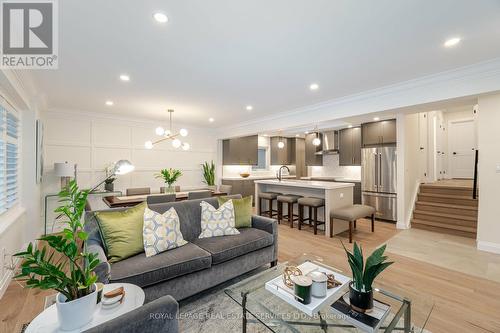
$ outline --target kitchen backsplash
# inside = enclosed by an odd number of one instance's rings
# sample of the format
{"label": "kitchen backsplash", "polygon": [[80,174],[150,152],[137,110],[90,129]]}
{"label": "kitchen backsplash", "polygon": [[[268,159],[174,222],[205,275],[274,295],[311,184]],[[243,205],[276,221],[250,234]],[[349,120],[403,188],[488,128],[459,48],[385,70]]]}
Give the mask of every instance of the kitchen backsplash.
{"label": "kitchen backsplash", "polygon": [[352,179],[361,179],[361,166],[339,166],[339,154],[329,154],[323,156],[323,166],[312,166],[308,167],[308,176],[315,177],[340,177]]}
{"label": "kitchen backsplash", "polygon": [[[252,170],[252,166],[242,165],[223,165],[223,178],[239,177],[240,173],[246,172],[251,174],[253,176],[268,176],[272,177],[276,176],[276,173],[280,167],[279,165],[274,165],[270,166],[268,170]],[[291,175],[295,175],[295,166],[289,166]],[[285,169],[283,175],[286,175],[286,171]]]}

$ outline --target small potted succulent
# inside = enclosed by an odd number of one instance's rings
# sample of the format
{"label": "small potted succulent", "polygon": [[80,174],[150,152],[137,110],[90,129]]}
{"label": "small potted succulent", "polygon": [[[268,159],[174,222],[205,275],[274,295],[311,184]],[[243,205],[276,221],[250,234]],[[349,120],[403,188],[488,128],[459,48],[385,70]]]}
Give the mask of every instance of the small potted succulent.
{"label": "small potted succulent", "polygon": [[114,168],[114,164],[113,163],[109,165],[105,168],[106,178],[107,179],[103,182],[105,183],[104,187],[105,191],[113,192],[114,190],[114,182],[116,179],[116,177],[112,177],[108,178],[112,173],[112,169]]}
{"label": "small potted succulent", "polygon": [[348,258],[348,262],[352,271],[352,281],[349,286],[349,296],[351,308],[356,311],[363,313],[373,308],[373,292],[372,283],[379,274],[394,262],[386,262],[387,256],[383,256],[386,246],[385,244],[377,249],[367,258],[365,263],[363,256],[362,249],[355,241],[353,249],[353,253],[349,252],[342,243],[343,246]]}
{"label": "small potted succulent", "polygon": [[30,243],[25,250],[14,255],[21,259],[21,265],[15,279],[24,283],[27,288],[35,288],[43,290],[57,290],[56,305],[61,330],[76,330],[91,321],[97,304],[97,289],[95,284],[97,277],[94,270],[100,262],[96,254],[87,252],[85,245],[88,235],[84,230],[84,224],[82,220],[88,191],[80,191],[75,181],[71,180],[66,188],[62,189],[59,194],[60,201],[63,205],[59,207],[54,211],[65,217],[66,226],[61,233],[47,235],[39,239],[43,245],[39,246]]}
{"label": "small potted succulent", "polygon": [[172,185],[177,181],[180,176],[182,176],[182,172],[181,171],[176,169],[168,168],[169,169],[164,169],[160,170],[160,173],[156,175],[156,178],[163,179],[163,180],[167,186],[165,188],[165,192],[168,193],[174,193],[175,191],[174,187]]}
{"label": "small potted succulent", "polygon": [[207,184],[208,188],[212,190],[216,190],[215,181],[215,165],[213,161],[211,161],[211,163],[206,162],[202,165],[203,171],[204,183]]}

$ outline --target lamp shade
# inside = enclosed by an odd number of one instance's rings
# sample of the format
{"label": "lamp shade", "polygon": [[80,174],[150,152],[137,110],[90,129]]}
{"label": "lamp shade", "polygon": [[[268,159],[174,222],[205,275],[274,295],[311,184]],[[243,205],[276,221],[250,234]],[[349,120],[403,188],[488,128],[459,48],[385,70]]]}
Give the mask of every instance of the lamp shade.
{"label": "lamp shade", "polygon": [[134,170],[135,167],[134,167],[130,161],[126,160],[120,160],[116,162],[114,168],[114,174],[119,175],[123,175],[128,173]]}
{"label": "lamp shade", "polygon": [[66,162],[62,163],[54,163],[54,171],[56,176],[61,177],[73,177],[75,174],[75,169],[73,164],[70,164]]}

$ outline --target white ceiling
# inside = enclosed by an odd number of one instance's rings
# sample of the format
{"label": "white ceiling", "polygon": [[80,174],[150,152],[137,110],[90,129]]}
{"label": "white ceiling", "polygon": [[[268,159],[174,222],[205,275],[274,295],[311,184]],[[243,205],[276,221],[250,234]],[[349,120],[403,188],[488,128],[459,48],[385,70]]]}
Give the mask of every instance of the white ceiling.
{"label": "white ceiling", "polygon": [[[219,127],[293,109],[411,79],[476,63],[500,56],[500,0],[442,0],[434,1],[408,0],[390,0],[367,1],[355,0],[254,0],[250,1],[218,0],[149,1],[127,0],[65,0],[60,2],[59,71],[42,70],[29,72],[38,90],[45,96],[48,109],[98,112],[148,118],[166,117],[166,108],[175,108],[175,121],[195,125]],[[152,19],[152,13],[158,10],[165,11],[170,21],[163,26]],[[457,47],[449,49],[442,46],[445,39],[459,35],[463,40]],[[117,77],[122,73],[130,74],[131,82],[123,83]],[[313,82],[317,82],[321,88],[313,93],[308,87]],[[110,108],[104,104],[109,98],[116,104]],[[252,112],[244,110],[247,103],[255,106]],[[213,124],[208,123],[208,117],[216,118]]]}

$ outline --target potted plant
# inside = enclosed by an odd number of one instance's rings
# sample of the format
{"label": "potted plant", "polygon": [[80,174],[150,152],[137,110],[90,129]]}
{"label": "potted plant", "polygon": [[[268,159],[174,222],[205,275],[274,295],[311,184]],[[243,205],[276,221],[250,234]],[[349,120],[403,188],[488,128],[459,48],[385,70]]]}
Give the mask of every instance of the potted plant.
{"label": "potted plant", "polygon": [[164,169],[160,170],[160,173],[156,175],[156,178],[164,179],[163,180],[167,186],[166,185],[165,192],[168,193],[174,193],[175,191],[172,185],[173,184],[177,181],[180,176],[182,176],[182,172],[179,170],[170,168],[168,169]]}
{"label": "potted plant", "polygon": [[113,192],[114,190],[114,182],[116,179],[116,177],[112,177],[108,178],[112,172],[113,171],[111,171],[114,166],[114,164],[112,163],[105,168],[106,176],[106,180],[103,182],[105,183],[104,187],[105,191]]}
{"label": "potted plant", "polygon": [[349,252],[342,243],[343,246],[348,258],[348,261],[352,271],[352,281],[349,286],[349,296],[351,308],[356,311],[363,313],[373,308],[373,293],[372,284],[374,280],[379,274],[394,262],[386,262],[388,256],[383,256],[386,246],[385,244],[377,249],[366,259],[366,263],[364,263],[362,249],[355,241],[353,249],[353,253]]}
{"label": "potted plant", "polygon": [[65,217],[66,228],[59,234],[47,235],[39,239],[44,245],[40,248],[30,243],[25,251],[14,254],[22,260],[19,273],[14,277],[19,281],[23,281],[28,288],[36,288],[44,290],[52,289],[58,291],[56,298],[56,304],[61,330],[76,330],[91,321],[97,302],[97,292],[95,284],[97,277],[94,271],[99,262],[96,254],[87,252],[85,245],[88,235],[84,230],[84,225],[82,218],[87,198],[88,191],[80,191],[75,181],[71,180],[66,188],[60,191],[59,196],[62,205],[54,211]]}
{"label": "potted plant", "polygon": [[215,165],[213,161],[211,161],[211,163],[206,162],[202,165],[203,171],[204,183],[207,184],[209,189],[216,190],[215,181]]}

